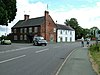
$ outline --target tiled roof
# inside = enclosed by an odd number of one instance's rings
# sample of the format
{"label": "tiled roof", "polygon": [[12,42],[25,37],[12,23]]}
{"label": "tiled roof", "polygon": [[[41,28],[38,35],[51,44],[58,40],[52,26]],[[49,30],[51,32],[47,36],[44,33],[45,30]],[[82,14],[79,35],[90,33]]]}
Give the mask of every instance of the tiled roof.
{"label": "tiled roof", "polygon": [[72,27],[60,24],[55,24],[57,25],[57,29],[69,30],[75,31],[74,30]]}
{"label": "tiled roof", "polygon": [[20,20],[11,28],[23,27],[36,26],[41,25],[44,21],[44,16],[40,17],[29,19],[25,21],[26,20]]}

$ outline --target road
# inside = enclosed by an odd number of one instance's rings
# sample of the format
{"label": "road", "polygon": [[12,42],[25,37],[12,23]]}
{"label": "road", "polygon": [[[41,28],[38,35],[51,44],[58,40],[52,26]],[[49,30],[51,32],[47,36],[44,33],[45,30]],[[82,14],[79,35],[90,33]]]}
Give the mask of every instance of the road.
{"label": "road", "polygon": [[65,57],[68,56],[69,53],[76,48],[80,47],[80,43],[78,42],[74,42],[76,43],[61,43],[53,44],[49,44],[46,46],[32,46],[32,44],[20,44],[4,45],[0,45],[0,75],[54,75],[64,60]]}

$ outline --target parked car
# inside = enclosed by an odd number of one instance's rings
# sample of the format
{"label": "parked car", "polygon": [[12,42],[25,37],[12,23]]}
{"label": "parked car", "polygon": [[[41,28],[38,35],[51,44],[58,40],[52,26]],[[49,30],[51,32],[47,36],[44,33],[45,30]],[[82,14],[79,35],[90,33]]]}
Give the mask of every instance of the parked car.
{"label": "parked car", "polygon": [[1,43],[2,45],[7,44],[11,45],[11,40],[3,40],[5,39],[1,40]]}
{"label": "parked car", "polygon": [[42,36],[37,36],[33,38],[33,45],[45,45],[46,46],[47,45],[47,41],[45,40],[44,39]]}

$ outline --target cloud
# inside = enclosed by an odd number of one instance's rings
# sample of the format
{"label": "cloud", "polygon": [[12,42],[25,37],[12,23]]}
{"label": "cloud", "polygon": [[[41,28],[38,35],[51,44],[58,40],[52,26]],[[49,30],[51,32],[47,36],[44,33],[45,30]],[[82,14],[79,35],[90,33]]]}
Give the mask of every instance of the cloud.
{"label": "cloud", "polygon": [[100,2],[97,2],[96,4],[99,8],[100,6]]}
{"label": "cloud", "polygon": [[[56,11],[52,13],[54,19],[56,19],[58,23],[64,23],[64,22],[66,19],[75,18],[77,19],[80,26],[84,28],[90,28],[94,26],[97,26],[100,30],[99,20],[100,22],[100,13],[99,15],[100,11],[100,7],[98,6],[94,6],[96,7],[90,7],[78,8],[74,8],[70,10],[65,11],[61,11],[61,13],[59,9],[58,12],[56,9]],[[53,15],[54,14],[56,15]]]}
{"label": "cloud", "polygon": [[[8,33],[11,33],[11,27],[13,27],[19,20],[23,20],[24,18],[24,14],[26,14],[30,15],[30,18],[34,18],[37,17],[45,15],[44,14],[44,12],[46,9],[47,4],[41,3],[43,2],[38,2],[34,4],[32,2],[31,4],[27,1],[29,0],[17,0],[17,11],[16,16],[13,22],[9,23],[7,28],[9,29],[7,29]],[[0,30],[1,32],[1,28]],[[4,31],[4,33],[5,33],[5,32]],[[2,34],[3,34],[3,33],[2,32]],[[1,35],[1,34],[0,33],[0,35]]]}

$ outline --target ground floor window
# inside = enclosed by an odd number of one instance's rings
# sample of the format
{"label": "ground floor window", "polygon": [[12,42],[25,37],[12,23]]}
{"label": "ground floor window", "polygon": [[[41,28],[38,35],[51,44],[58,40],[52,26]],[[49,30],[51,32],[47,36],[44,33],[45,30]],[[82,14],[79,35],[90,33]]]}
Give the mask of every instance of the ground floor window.
{"label": "ground floor window", "polygon": [[23,35],[20,35],[20,40],[23,40]]}
{"label": "ground floor window", "polygon": [[65,37],[65,41],[67,42],[67,37]]}
{"label": "ground floor window", "polygon": [[14,40],[17,40],[17,35],[14,35]]}
{"label": "ground floor window", "polygon": [[24,36],[24,40],[27,40],[27,36],[25,34]]}
{"label": "ground floor window", "polygon": [[70,43],[72,41],[72,37],[70,37]]}
{"label": "ground floor window", "polygon": [[60,42],[62,42],[62,37],[60,37]]}

